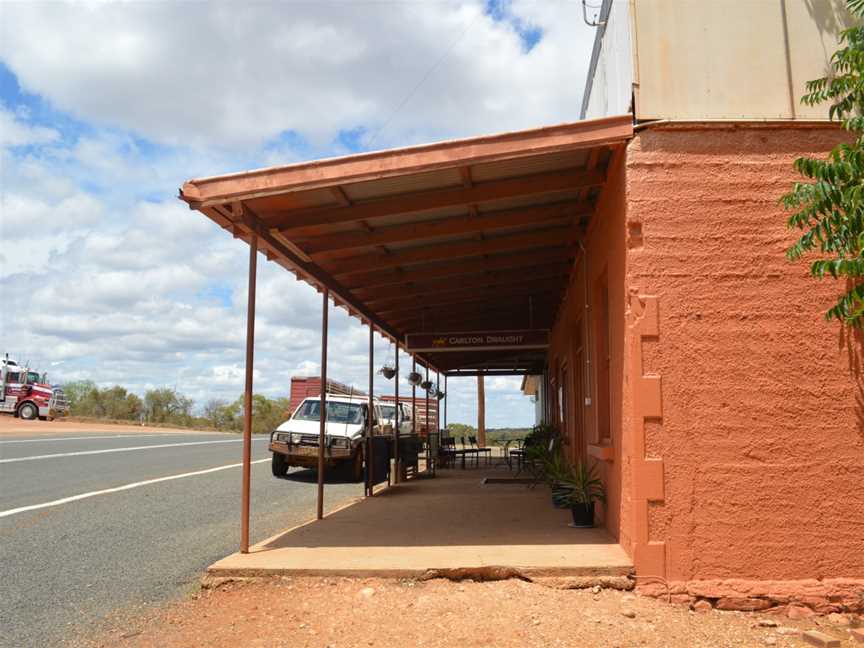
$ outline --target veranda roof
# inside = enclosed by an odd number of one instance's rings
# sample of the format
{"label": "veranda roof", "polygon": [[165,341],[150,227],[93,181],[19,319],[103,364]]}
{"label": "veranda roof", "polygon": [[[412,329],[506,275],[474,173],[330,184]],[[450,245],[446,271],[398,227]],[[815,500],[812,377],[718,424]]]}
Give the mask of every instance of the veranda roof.
{"label": "veranda roof", "polygon": [[[319,289],[327,286],[337,305],[372,324],[385,336],[402,342],[409,333],[551,328],[579,245],[605,184],[611,154],[632,136],[632,115],[623,116],[341,157],[191,180],[180,189],[180,198],[238,238],[248,241],[254,231],[266,256]],[[438,353],[423,359],[444,373],[473,372],[530,373],[542,369],[545,352],[536,350]]]}

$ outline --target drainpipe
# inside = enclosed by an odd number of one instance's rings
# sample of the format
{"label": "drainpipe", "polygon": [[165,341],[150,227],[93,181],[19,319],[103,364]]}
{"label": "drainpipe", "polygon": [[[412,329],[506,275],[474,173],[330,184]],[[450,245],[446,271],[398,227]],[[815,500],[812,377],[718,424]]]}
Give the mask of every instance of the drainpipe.
{"label": "drainpipe", "polygon": [[[583,415],[584,413],[584,408],[592,405],[591,374],[591,341],[590,308],[589,259],[587,250],[580,239],[579,246],[582,251],[583,255],[584,287],[584,300],[583,319],[585,331],[583,350],[585,359],[585,393],[583,405]],[[583,428],[587,433],[587,424]]]}

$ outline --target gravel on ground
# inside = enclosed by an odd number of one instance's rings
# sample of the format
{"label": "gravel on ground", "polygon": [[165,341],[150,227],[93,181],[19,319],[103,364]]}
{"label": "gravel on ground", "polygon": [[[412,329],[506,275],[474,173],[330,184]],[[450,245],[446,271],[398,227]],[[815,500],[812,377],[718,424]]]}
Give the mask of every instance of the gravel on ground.
{"label": "gravel on ground", "polygon": [[861,618],[838,615],[801,620],[756,613],[699,611],[626,592],[596,588],[583,590],[561,589],[515,579],[491,582],[435,580],[424,581],[375,579],[275,577],[244,582],[225,582],[146,616],[116,617],[113,630],[80,646],[136,648],[181,647],[400,648],[412,647],[435,648],[619,647],[710,648],[772,646],[805,647],[801,633],[812,629],[841,640],[843,646],[863,645],[852,639],[851,629],[862,623]]}

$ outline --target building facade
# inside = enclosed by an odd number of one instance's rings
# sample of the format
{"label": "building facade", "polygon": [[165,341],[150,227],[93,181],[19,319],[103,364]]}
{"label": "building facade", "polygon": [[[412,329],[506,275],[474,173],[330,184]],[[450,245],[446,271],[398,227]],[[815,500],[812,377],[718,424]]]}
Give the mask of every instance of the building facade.
{"label": "building facade", "polygon": [[[633,560],[639,589],[680,602],[708,601],[724,609],[757,609],[794,604],[822,610],[864,610],[864,394],[861,335],[822,318],[844,285],[810,278],[806,264],[786,262],[784,251],[795,240],[778,201],[797,178],[791,163],[801,155],[823,155],[849,135],[827,120],[827,106],[803,108],[797,103],[807,80],[824,74],[841,30],[852,23],[840,0],[605,0],[601,11],[580,122],[189,180],[179,197],[250,247],[250,286],[258,251],[322,292],[322,344],[325,348],[328,300],[370,325],[370,358],[375,330],[403,348],[436,376],[523,375],[544,420],[560,427],[568,460],[596,462],[609,495],[599,520]],[[549,344],[446,348],[410,344],[414,336],[446,340],[452,333],[547,333]]]}
{"label": "building facade", "polygon": [[777,202],[797,178],[791,162],[801,155],[823,155],[847,136],[827,119],[827,107],[799,107],[806,80],[823,76],[840,31],[851,23],[840,2],[690,2],[686,0],[608,0],[603,4],[583,106],[583,118],[633,112],[635,136],[610,163],[607,181],[553,327],[547,367],[545,417],[562,428],[572,460],[587,456],[599,462],[609,494],[604,523],[633,558],[641,590],[690,602],[702,597],[726,607],[757,609],[794,600],[822,610],[860,608],[864,603],[864,420],[861,335],[822,318],[844,285],[810,278],[806,263],[787,263],[783,252],[797,237],[785,228],[786,215]]}

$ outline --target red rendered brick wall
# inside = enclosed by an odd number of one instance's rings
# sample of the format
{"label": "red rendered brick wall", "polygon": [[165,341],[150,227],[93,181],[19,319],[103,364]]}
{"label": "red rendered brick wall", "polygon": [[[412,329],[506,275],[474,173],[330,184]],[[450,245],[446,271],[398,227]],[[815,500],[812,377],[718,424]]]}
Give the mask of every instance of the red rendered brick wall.
{"label": "red rendered brick wall", "polygon": [[[628,249],[626,284],[631,294],[656,296],[658,335],[643,337],[640,351],[644,374],[658,375],[662,381],[662,417],[644,422],[646,458],[662,460],[662,500],[647,503],[647,537],[665,557],[665,577],[672,580],[864,577],[864,387],[861,340],[822,318],[841,285],[809,278],[806,263],[787,263],[783,251],[796,236],[785,229],[785,214],[776,202],[796,178],[790,163],[801,154],[823,154],[844,136],[835,127],[720,127],[643,129],[629,145],[626,168]],[[640,485],[634,484],[634,508]],[[633,525],[638,535],[638,511]]]}
{"label": "red rendered brick wall", "polygon": [[[630,490],[627,446],[624,436],[627,395],[625,387],[625,316],[627,297],[625,270],[626,249],[625,230],[625,152],[622,147],[612,157],[607,174],[607,183],[603,190],[583,244],[587,254],[578,255],[562,306],[552,330],[549,357],[550,368],[554,370],[567,362],[569,383],[568,418],[564,426],[569,438],[564,452],[570,461],[582,460],[596,466],[607,490],[607,507],[598,511],[599,522],[630,552],[629,494]],[[610,360],[605,378],[609,385],[607,408],[608,426],[611,442],[606,459],[599,459],[589,454],[589,448],[598,442],[598,406],[597,389],[598,379],[604,379],[604,371],[598,371],[596,318],[599,311],[595,289],[604,276],[608,290],[608,348]],[[575,371],[586,386],[585,394],[592,399],[591,406],[580,400],[573,387],[577,384]],[[586,266],[588,278],[589,307],[586,314],[585,303]],[[580,338],[583,344],[582,364],[576,352]],[[585,360],[589,361],[589,372],[585,376]],[[590,332],[584,325],[587,317]]]}

